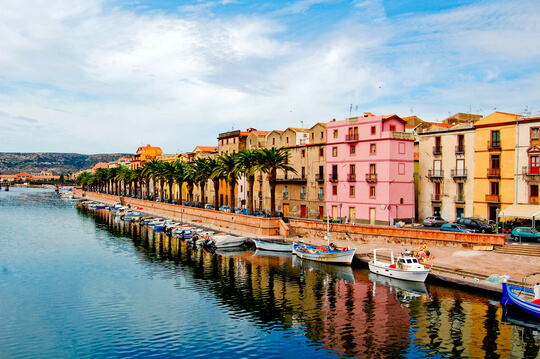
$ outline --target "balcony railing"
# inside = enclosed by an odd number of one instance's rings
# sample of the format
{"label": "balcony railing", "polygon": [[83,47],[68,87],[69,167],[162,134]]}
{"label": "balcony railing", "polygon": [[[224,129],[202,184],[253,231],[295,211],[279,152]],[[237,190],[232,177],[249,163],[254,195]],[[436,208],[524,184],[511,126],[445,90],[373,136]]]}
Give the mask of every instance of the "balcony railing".
{"label": "balcony railing", "polygon": [[487,171],[487,177],[490,178],[500,178],[501,174],[500,173],[500,168],[488,168]]}
{"label": "balcony railing", "polygon": [[529,203],[532,204],[538,204],[539,202],[538,203],[539,197],[537,196],[530,196],[529,199]]}
{"label": "balcony railing", "polygon": [[320,174],[315,174],[315,181],[320,182],[324,182],[324,176],[321,172]]}
{"label": "balcony railing", "polygon": [[348,174],[347,177],[347,181],[350,182],[356,182],[356,174],[352,173],[354,174]]}
{"label": "balcony railing", "polygon": [[411,133],[406,132],[392,131],[391,134],[391,138],[396,139],[410,140],[414,139],[413,134]]}
{"label": "balcony railing", "polygon": [[522,169],[522,174],[526,176],[539,176],[540,174],[540,167],[534,166],[523,166]]}
{"label": "balcony railing", "polygon": [[287,175],[283,175],[285,176],[277,176],[276,181],[279,182],[303,182],[307,181],[306,177],[305,176],[295,177],[290,177]]}
{"label": "balcony railing", "polygon": [[488,141],[488,150],[493,151],[500,151],[501,149],[501,145],[500,141]]}
{"label": "balcony railing", "polygon": [[357,134],[348,134],[350,135],[346,135],[345,138],[346,141],[358,141],[359,139],[359,135]]}
{"label": "balcony railing", "polygon": [[490,195],[485,195],[485,201],[488,202],[496,203],[500,203],[500,196],[497,194],[488,194]]}
{"label": "balcony railing", "polygon": [[466,179],[467,177],[467,169],[451,169],[451,176],[454,180],[459,179]]}
{"label": "balcony railing", "polygon": [[455,197],[455,202],[457,203],[461,203],[465,202],[465,195],[463,194],[457,194]]}
{"label": "balcony railing", "polygon": [[442,153],[442,146],[433,146],[433,155],[441,155]]}
{"label": "balcony railing", "polygon": [[444,170],[428,170],[428,178],[431,180],[441,180],[444,176]]}
{"label": "balcony railing", "polygon": [[374,183],[377,182],[377,174],[375,173],[367,173],[366,172],[365,177],[366,182],[370,182]]}
{"label": "balcony railing", "polygon": [[464,154],[465,152],[465,146],[463,145],[457,145],[455,149],[455,153],[458,154]]}
{"label": "balcony railing", "polygon": [[323,199],[324,201],[324,194],[319,194],[318,197],[318,199],[322,201]]}
{"label": "balcony railing", "polygon": [[300,193],[300,199],[305,199],[306,198],[306,194],[304,193]]}
{"label": "balcony railing", "polygon": [[432,194],[431,197],[431,201],[434,202],[441,202],[442,200],[442,194],[438,193],[440,194]]}
{"label": "balcony railing", "polygon": [[331,173],[329,176],[329,182],[338,182],[338,177],[337,173]]}
{"label": "balcony railing", "polygon": [[283,197],[284,199],[288,199],[288,194],[289,196],[288,192],[283,192]]}

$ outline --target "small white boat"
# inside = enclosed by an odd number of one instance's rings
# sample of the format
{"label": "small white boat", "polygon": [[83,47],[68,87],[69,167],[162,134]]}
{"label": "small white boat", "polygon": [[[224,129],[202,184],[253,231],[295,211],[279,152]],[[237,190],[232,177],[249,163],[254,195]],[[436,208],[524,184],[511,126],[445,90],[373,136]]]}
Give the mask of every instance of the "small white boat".
{"label": "small white boat", "polygon": [[[369,268],[372,273],[399,279],[420,282],[424,282],[431,270],[427,265],[420,264],[417,258],[413,256],[412,252],[408,251],[403,251],[396,261],[394,258],[393,250],[385,248],[374,249],[373,260],[368,263]],[[380,261],[377,257],[377,252],[386,251],[390,252],[390,262]]]}
{"label": "small white boat", "polygon": [[216,249],[232,248],[241,246],[247,241],[247,237],[238,237],[223,233],[223,234],[214,235],[211,237]]}
{"label": "small white boat", "polygon": [[252,239],[253,243],[254,242],[257,249],[260,250],[276,251],[281,252],[292,252],[293,243],[280,242],[266,241],[265,241],[258,239]]}
{"label": "small white boat", "polygon": [[143,214],[133,211],[129,210],[125,210],[127,211],[124,211],[120,218],[124,221],[128,221],[137,220],[144,215],[141,215]]}

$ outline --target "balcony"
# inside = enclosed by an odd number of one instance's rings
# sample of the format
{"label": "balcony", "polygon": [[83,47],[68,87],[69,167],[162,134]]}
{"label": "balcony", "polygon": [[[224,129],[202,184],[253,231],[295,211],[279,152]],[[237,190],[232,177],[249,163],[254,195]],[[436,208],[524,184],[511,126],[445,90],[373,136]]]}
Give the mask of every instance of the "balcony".
{"label": "balcony", "polygon": [[444,171],[442,170],[428,170],[428,174],[427,176],[429,180],[434,181],[440,181],[443,179],[444,175]]}
{"label": "balcony", "polygon": [[464,203],[465,201],[465,195],[463,194],[457,194],[454,199],[455,203]]}
{"label": "balcony", "polygon": [[434,202],[442,202],[442,194],[438,193],[439,194],[432,194],[431,197],[431,201]]}
{"label": "balcony", "polygon": [[540,139],[538,138],[531,138],[530,141],[530,146],[533,146],[537,145],[536,146],[540,145]]}
{"label": "balcony", "polygon": [[500,172],[500,168],[488,168],[487,171],[487,178],[499,178],[501,177]]}
{"label": "balcony", "polygon": [[454,181],[459,180],[466,180],[467,178],[467,169],[451,169],[451,176]]}
{"label": "balcony", "polygon": [[345,140],[349,142],[355,142],[359,141],[359,135],[357,134],[350,134],[345,136]]}
{"label": "balcony", "polygon": [[455,154],[464,154],[465,152],[465,146],[463,145],[457,145],[455,148]]}
{"label": "balcony", "polygon": [[395,139],[412,140],[414,139],[413,134],[411,133],[404,132],[392,131],[391,134],[391,138]]}
{"label": "balcony", "polygon": [[289,192],[283,192],[283,199],[288,199],[289,194],[287,193]]}
{"label": "balcony", "polygon": [[338,177],[337,173],[331,173],[329,176],[329,182],[338,182]]}
{"label": "balcony", "polygon": [[433,146],[433,155],[441,155],[442,153],[442,146],[438,145],[440,146]]}
{"label": "balcony", "polygon": [[315,181],[318,182],[324,182],[324,176],[321,172],[320,174],[315,174]]}
{"label": "balcony", "polygon": [[323,199],[324,201],[324,194],[319,194],[318,197],[318,199],[322,201]]}
{"label": "balcony", "polygon": [[488,145],[487,146],[489,151],[501,151],[501,145],[500,141],[488,141]]}
{"label": "balcony", "polygon": [[306,193],[300,193],[300,199],[305,199],[306,197]]}
{"label": "balcony", "polygon": [[523,166],[522,169],[522,174],[525,180],[528,181],[534,180],[532,181],[540,180],[540,167],[532,166]]}
{"label": "balcony", "polygon": [[540,203],[538,201],[539,197],[537,196],[530,196],[529,199],[529,203],[532,204],[536,204]]}
{"label": "balcony", "polygon": [[365,177],[366,182],[375,183],[377,182],[377,174],[375,173],[367,173],[366,172]]}
{"label": "balcony", "polygon": [[290,177],[286,175],[284,176],[277,176],[276,181],[279,182],[283,183],[284,182],[294,183],[303,182],[307,182],[307,179],[305,175],[304,176],[296,177]]}
{"label": "balcony", "polygon": [[347,177],[347,181],[350,182],[356,182],[356,174],[352,173],[354,174],[348,174]]}
{"label": "balcony", "polygon": [[497,194],[491,194],[489,195],[485,195],[485,202],[496,203],[500,203],[500,196]]}

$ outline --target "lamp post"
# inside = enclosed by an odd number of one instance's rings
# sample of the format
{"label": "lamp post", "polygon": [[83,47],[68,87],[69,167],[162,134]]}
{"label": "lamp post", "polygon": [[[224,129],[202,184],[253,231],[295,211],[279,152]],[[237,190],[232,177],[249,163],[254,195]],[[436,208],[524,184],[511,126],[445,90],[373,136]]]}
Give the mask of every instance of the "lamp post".
{"label": "lamp post", "polygon": [[[416,203],[415,199],[416,195],[416,182],[415,184],[416,175],[418,174],[417,172],[413,172],[413,178],[412,182],[413,186],[412,193],[412,205],[411,222],[411,226],[414,226],[415,220],[415,211]],[[418,176],[418,180],[422,179],[420,178],[422,177]]]}
{"label": "lamp post", "polygon": [[341,217],[342,219],[341,215],[341,211],[343,204],[341,203],[339,203],[339,218],[341,222]]}

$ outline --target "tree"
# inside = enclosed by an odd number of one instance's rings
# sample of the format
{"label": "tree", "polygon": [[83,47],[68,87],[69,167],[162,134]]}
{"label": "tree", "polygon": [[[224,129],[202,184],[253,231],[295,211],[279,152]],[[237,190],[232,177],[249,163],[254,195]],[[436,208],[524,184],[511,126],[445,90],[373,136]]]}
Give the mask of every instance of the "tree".
{"label": "tree", "polygon": [[229,184],[230,203],[230,207],[234,210],[235,206],[235,187],[239,172],[238,167],[236,164],[236,160],[237,154],[233,153],[234,154],[226,154],[222,155],[217,158],[217,167],[213,170],[217,177],[218,176],[225,179]]}
{"label": "tree", "polygon": [[81,185],[83,190],[86,191],[89,184],[93,182],[94,176],[94,175],[88,172],[82,172],[76,179],[76,183],[79,185]]}
{"label": "tree", "polygon": [[173,163],[174,169],[174,179],[176,183],[177,183],[179,187],[179,191],[177,196],[178,202],[180,205],[182,202],[182,198],[183,184],[185,180],[185,163],[177,160]]}
{"label": "tree", "polygon": [[215,209],[218,209],[219,207],[218,195],[219,191],[220,184],[220,180],[223,179],[217,172],[216,170],[218,166],[218,163],[216,159],[208,157],[207,160],[207,164],[209,172],[211,173],[209,177],[211,179],[213,183],[215,196],[214,197],[214,203]]}
{"label": "tree", "polygon": [[259,152],[259,163],[256,168],[264,173],[268,174],[268,179],[270,188],[271,202],[271,213],[275,214],[275,190],[277,182],[277,171],[280,170],[285,172],[291,172],[297,174],[297,172],[293,167],[288,164],[289,152],[282,147],[281,149],[269,148],[271,149],[264,148]]}
{"label": "tree", "polygon": [[249,215],[253,213],[253,190],[255,179],[255,174],[257,171],[257,167],[259,158],[258,151],[254,150],[244,149],[239,151],[236,159],[236,165],[240,174],[241,173],[247,178],[248,190],[247,188],[248,196],[247,202]]}
{"label": "tree", "polygon": [[201,191],[201,201],[204,207],[205,201],[205,186],[207,182],[210,178],[214,168],[210,166],[210,158],[196,158],[194,164],[196,171],[196,177],[195,179],[198,184]]}

